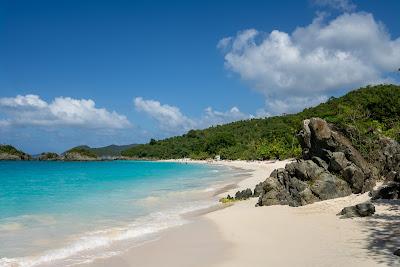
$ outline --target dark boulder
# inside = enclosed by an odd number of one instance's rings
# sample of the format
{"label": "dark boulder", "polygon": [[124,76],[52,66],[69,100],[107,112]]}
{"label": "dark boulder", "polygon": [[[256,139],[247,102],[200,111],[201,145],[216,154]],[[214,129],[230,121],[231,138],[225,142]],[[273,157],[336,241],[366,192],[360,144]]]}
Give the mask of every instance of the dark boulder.
{"label": "dark boulder", "polygon": [[246,189],[241,191],[237,191],[235,195],[235,199],[240,200],[244,200],[249,198],[253,196],[252,190],[249,188]]}
{"label": "dark boulder", "polygon": [[332,152],[331,154],[330,152],[329,170],[335,172],[340,172],[351,164],[352,163],[348,161],[344,153],[342,152]]}
{"label": "dark boulder", "polygon": [[267,180],[257,186],[257,192],[261,192],[258,204],[260,206],[264,206],[280,204],[294,206],[299,206],[313,203],[317,201],[340,197],[346,196],[351,194],[351,189],[345,181],[338,178],[310,160],[295,162],[287,164],[285,169],[278,169],[272,172],[270,177],[266,179]]}
{"label": "dark boulder", "polygon": [[345,181],[338,178],[334,175],[328,172],[324,172],[320,177],[312,182],[310,186],[311,191],[321,200],[325,200],[335,198],[347,196],[351,194],[352,192],[349,186]]}
{"label": "dark boulder", "polygon": [[358,167],[354,164],[350,164],[350,165],[344,168],[341,173],[344,179],[351,187],[353,193],[359,193],[363,192],[363,189],[365,181],[365,175],[359,167]]}
{"label": "dark boulder", "polygon": [[372,203],[366,202],[365,203],[361,203],[354,206],[351,206],[343,208],[341,212],[337,215],[341,215],[343,219],[344,218],[363,217],[370,216],[374,214],[375,212],[375,207]]}
{"label": "dark boulder", "polygon": [[400,144],[396,141],[392,139],[385,137],[381,137],[377,142],[378,149],[376,151],[372,156],[373,162],[374,160],[374,165],[377,169],[380,176],[387,177],[392,172],[400,173]]}
{"label": "dark boulder", "polygon": [[378,141],[377,144],[379,148],[374,155],[375,166],[379,175],[385,178],[385,184],[376,190],[371,192],[372,199],[400,199],[400,144],[394,140],[385,137],[381,137]]}
{"label": "dark boulder", "polygon": [[260,182],[260,183],[256,185],[254,191],[253,196],[255,197],[259,197],[263,192],[263,182]]}
{"label": "dark boulder", "polygon": [[398,249],[395,251],[394,252],[393,254],[400,257],[400,249]]}
{"label": "dark boulder", "polygon": [[325,168],[323,169],[328,170],[329,166],[327,162],[326,162],[320,158],[315,156],[314,156],[310,159],[314,162],[320,167]]}
{"label": "dark boulder", "polygon": [[290,163],[285,166],[285,169],[291,177],[295,177],[303,181],[307,181],[315,179],[324,172],[325,172],[325,168],[319,167],[316,163],[311,160],[306,160],[304,161],[294,162]]}
{"label": "dark boulder", "polygon": [[263,183],[263,191],[259,198],[258,203],[259,206],[263,206],[278,205],[280,204],[285,205],[289,205],[291,202],[291,198],[288,191],[284,189],[283,184],[279,183],[277,179],[273,177],[268,177]]}
{"label": "dark boulder", "polygon": [[382,186],[376,190],[375,190],[371,192],[371,196],[373,200],[382,199],[399,199],[400,195],[400,183],[396,182],[389,182],[389,183]]}

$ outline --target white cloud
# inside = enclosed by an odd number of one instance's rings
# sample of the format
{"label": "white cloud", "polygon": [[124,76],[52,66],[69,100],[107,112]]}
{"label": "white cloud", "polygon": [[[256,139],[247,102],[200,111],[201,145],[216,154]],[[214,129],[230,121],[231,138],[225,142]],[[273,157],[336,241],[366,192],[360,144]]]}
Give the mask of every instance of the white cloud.
{"label": "white cloud", "polygon": [[202,117],[202,118],[197,121],[199,121],[199,125],[197,125],[201,128],[205,128],[208,127],[212,125],[218,125],[235,121],[253,118],[254,116],[247,114],[241,112],[238,107],[233,107],[229,110],[224,112],[214,110],[210,107],[209,107],[204,110],[204,113]]}
{"label": "white cloud", "polygon": [[157,121],[162,129],[164,130],[173,132],[182,130],[186,131],[194,127],[194,122],[182,114],[179,108],[165,104],[162,105],[159,101],[151,100],[145,100],[141,97],[135,97],[134,102],[135,108],[139,111],[144,112]]}
{"label": "white cloud", "polygon": [[72,126],[84,128],[107,129],[120,129],[129,127],[131,125],[126,117],[115,112],[110,112],[103,108],[97,108],[94,101],[90,99],[75,99],[68,97],[57,97],[49,104],[36,95],[27,95],[23,96],[19,95],[15,97],[8,97],[0,98],[0,109],[4,112],[6,119],[0,123],[5,125],[40,126]]}
{"label": "white cloud", "polygon": [[137,110],[145,113],[155,120],[156,120],[161,129],[166,131],[169,133],[180,134],[186,132],[191,129],[205,128],[213,125],[217,125],[245,119],[253,118],[254,116],[242,113],[236,106],[227,111],[218,111],[214,110],[210,107],[206,108],[200,118],[189,118],[182,113],[178,107],[162,104],[158,101],[154,100],[146,100],[141,97],[136,97],[134,100],[134,105]]}
{"label": "white cloud", "polygon": [[298,111],[306,107],[312,107],[317,105],[327,100],[327,96],[317,96],[315,97],[289,97],[283,100],[279,99],[266,100],[265,112],[267,115],[274,114],[274,115],[286,113],[293,113]]}
{"label": "white cloud", "polygon": [[356,5],[350,0],[313,0],[313,3],[318,6],[324,7],[328,7],[330,8],[340,10],[338,11],[348,12],[352,11],[356,9]]}
{"label": "white cloud", "polygon": [[218,46],[223,50],[226,68],[240,75],[243,80],[250,82],[255,89],[263,93],[267,100],[267,107],[283,111],[285,106],[292,112],[294,106],[308,106],[316,99],[323,100],[341,90],[348,90],[363,85],[389,81],[388,72],[394,72],[400,65],[400,38],[392,39],[382,23],[375,20],[371,14],[365,13],[345,13],[326,23],[320,15],[309,26],[297,28],[292,34],[276,30],[267,34],[251,29],[239,32],[235,37],[228,37],[221,40]]}
{"label": "white cloud", "polygon": [[44,108],[48,105],[45,101],[41,100],[39,96],[35,95],[29,95],[23,96],[19,95],[14,98],[0,98],[0,106],[7,107],[17,108],[22,107],[27,108],[25,107],[34,108]]}
{"label": "white cloud", "polygon": [[230,43],[232,39],[232,37],[227,37],[222,39],[218,42],[217,47],[217,48],[222,50],[226,48],[227,48]]}

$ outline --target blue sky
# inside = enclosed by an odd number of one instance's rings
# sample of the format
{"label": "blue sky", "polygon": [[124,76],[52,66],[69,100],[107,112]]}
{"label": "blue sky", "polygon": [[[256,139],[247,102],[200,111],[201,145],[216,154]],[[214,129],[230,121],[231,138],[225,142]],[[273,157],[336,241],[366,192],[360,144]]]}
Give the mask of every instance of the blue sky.
{"label": "blue sky", "polygon": [[183,133],[191,128],[201,128],[230,121],[298,111],[307,106],[318,104],[331,95],[338,96],[353,88],[370,83],[391,82],[396,83],[399,77],[395,66],[400,67],[400,31],[397,12],[400,8],[399,1],[347,1],[343,0],[267,1],[39,1],[0,1],[0,143],[9,143],[29,152],[54,151],[60,152],[72,146],[83,144],[94,146],[147,142],[151,138],[160,138]]}

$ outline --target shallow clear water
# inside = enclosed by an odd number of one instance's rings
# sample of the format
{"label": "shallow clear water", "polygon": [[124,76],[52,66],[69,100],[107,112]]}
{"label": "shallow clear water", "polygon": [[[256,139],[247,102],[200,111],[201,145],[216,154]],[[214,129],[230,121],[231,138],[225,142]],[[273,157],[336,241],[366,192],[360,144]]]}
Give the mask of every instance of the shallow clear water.
{"label": "shallow clear water", "polygon": [[89,261],[96,257],[113,254],[124,248],[136,245],[162,230],[183,224],[187,221],[180,214],[208,207],[216,203],[211,197],[214,189],[227,183],[233,171],[225,167],[211,166],[199,164],[184,164],[165,162],[125,161],[93,162],[22,162],[2,161],[0,165],[0,266],[37,266],[51,263],[60,266],[64,266]]}

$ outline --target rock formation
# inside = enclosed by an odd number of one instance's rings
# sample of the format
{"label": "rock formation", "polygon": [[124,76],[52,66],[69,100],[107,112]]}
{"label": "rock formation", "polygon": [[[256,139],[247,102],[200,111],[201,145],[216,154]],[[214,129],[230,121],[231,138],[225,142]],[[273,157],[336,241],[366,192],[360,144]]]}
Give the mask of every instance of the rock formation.
{"label": "rock formation", "polygon": [[380,176],[386,177],[386,180],[393,181],[396,177],[400,182],[400,144],[394,140],[386,137],[381,137],[377,142],[377,147],[376,152],[373,156],[374,167],[376,167],[378,172]]}
{"label": "rock formation", "polygon": [[373,200],[382,199],[400,199],[400,144],[394,140],[384,137],[383,137],[378,140],[378,147],[377,151],[374,156],[374,166],[377,170],[380,176],[384,178],[385,183],[379,188],[371,192],[371,196]]}
{"label": "rock formation", "polygon": [[383,199],[399,199],[400,197],[400,181],[391,181],[393,182],[386,183],[376,190],[372,191],[371,194],[372,200]]}
{"label": "rock formation", "polygon": [[42,161],[58,161],[64,159],[61,156],[56,153],[50,152],[43,152],[45,153],[41,153],[37,158],[37,160]]}
{"label": "rock formation", "polygon": [[254,195],[259,195],[258,205],[265,206],[279,204],[294,206],[306,205],[317,201],[346,196],[352,193],[363,193],[371,190],[375,183],[375,178],[369,164],[353,146],[349,140],[332,126],[325,121],[319,118],[313,118],[308,120],[303,120],[303,128],[299,134],[299,138],[302,149],[302,159],[288,164],[284,168],[275,170],[265,181],[256,186],[254,191]]}
{"label": "rock formation", "polygon": [[25,153],[22,151],[18,150],[14,147],[10,145],[0,145],[0,160],[30,160],[31,158],[31,156],[29,154]]}
{"label": "rock formation", "polygon": [[244,200],[249,198],[253,196],[252,190],[249,188],[246,189],[241,191],[237,191],[235,195],[235,199],[238,200]]}
{"label": "rock formation", "polygon": [[367,202],[365,203],[361,203],[356,205],[343,208],[341,212],[337,215],[341,215],[342,219],[343,218],[364,217],[373,215],[375,212],[375,206],[371,203]]}
{"label": "rock formation", "polygon": [[66,152],[63,156],[63,160],[68,161],[96,161],[100,159],[98,157],[86,155],[82,153],[76,152]]}

